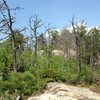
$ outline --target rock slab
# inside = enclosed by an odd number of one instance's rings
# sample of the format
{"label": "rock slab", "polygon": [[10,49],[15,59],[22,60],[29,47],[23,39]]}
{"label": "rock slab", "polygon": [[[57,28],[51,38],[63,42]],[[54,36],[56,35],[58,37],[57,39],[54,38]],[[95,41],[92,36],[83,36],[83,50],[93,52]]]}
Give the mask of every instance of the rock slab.
{"label": "rock slab", "polygon": [[100,100],[100,94],[96,93],[92,91],[87,88],[74,86],[63,84],[65,83],[48,83],[47,88],[43,94],[37,96],[33,96],[27,99],[30,100]]}

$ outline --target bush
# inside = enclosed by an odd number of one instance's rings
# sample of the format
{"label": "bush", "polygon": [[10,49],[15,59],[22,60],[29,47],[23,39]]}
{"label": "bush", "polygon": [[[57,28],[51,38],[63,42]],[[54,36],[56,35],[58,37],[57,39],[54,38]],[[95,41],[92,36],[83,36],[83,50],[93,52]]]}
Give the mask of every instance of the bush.
{"label": "bush", "polygon": [[2,95],[2,89],[3,85],[1,79],[0,81],[0,98]]}
{"label": "bush", "polygon": [[29,71],[31,67],[32,68],[34,65],[34,60],[35,60],[34,56],[33,56],[31,51],[24,51],[21,55],[17,57],[17,59],[18,71],[21,72]]}
{"label": "bush", "polygon": [[83,70],[82,70],[80,82],[86,82],[90,84],[93,82],[93,72],[91,67],[85,65],[85,69]]}
{"label": "bush", "polygon": [[31,95],[33,93],[39,92],[43,90],[43,88],[45,88],[47,83],[46,79],[41,79],[38,77],[34,77],[34,75],[32,73],[28,72],[21,73],[11,72],[9,75],[9,76],[8,80],[4,81],[1,82],[3,83],[0,83],[1,84],[3,84],[2,88],[2,92],[8,91],[8,89],[10,94],[16,93],[15,92],[16,89],[19,93],[26,95]]}
{"label": "bush", "polygon": [[48,78],[56,78],[57,76],[57,75],[56,71],[52,68],[47,68],[49,69],[44,70],[43,77]]}
{"label": "bush", "polygon": [[[3,88],[2,86],[4,92],[5,91],[9,90],[10,93],[14,93],[16,89],[19,91],[21,92],[19,93],[26,93],[27,95],[26,91],[27,89],[31,89],[32,85],[33,87],[35,83],[35,79],[34,76],[30,73],[28,72],[20,73],[13,72],[9,74],[9,80],[5,81],[3,81]],[[30,95],[32,93],[31,91]]]}
{"label": "bush", "polygon": [[[65,82],[73,84],[77,84],[77,64],[75,59],[66,59],[63,57],[58,56],[54,56],[49,59],[51,61],[49,62],[46,56],[38,56],[37,60],[38,64],[38,65],[34,67],[34,56],[30,54],[32,53],[29,51],[24,51],[18,58],[18,68],[23,70],[16,72],[11,72],[3,63],[0,64],[0,69],[3,71],[0,71],[0,80],[1,78],[0,86],[3,86],[1,87],[0,88],[1,90],[0,95],[2,95],[7,91],[9,90],[9,95],[11,95],[16,92],[14,91],[17,89],[19,93],[26,95],[30,95],[34,93],[41,92],[46,86],[48,82],[52,82],[59,81]],[[92,71],[90,67],[86,65],[84,70],[84,66],[82,66],[82,72],[80,78],[80,82],[93,82],[93,75]],[[7,69],[10,71],[6,73],[5,74],[5,70],[7,71]],[[50,63],[50,65],[48,68],[48,63]]]}
{"label": "bush", "polygon": [[33,88],[34,92],[32,93],[41,92],[47,85],[47,80],[43,79],[39,79],[35,81],[37,82],[36,83],[34,87]]}

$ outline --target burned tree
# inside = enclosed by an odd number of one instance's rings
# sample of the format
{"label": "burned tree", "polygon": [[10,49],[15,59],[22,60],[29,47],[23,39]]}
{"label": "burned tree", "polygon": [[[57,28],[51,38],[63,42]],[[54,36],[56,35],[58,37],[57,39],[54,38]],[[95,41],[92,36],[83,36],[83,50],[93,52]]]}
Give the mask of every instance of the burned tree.
{"label": "burned tree", "polygon": [[73,17],[71,22],[73,29],[73,33],[75,37],[76,45],[77,58],[78,68],[78,80],[79,82],[82,70],[82,65],[84,58],[85,52],[85,48],[84,37],[86,32],[85,28],[87,27],[83,24],[85,23],[83,22],[79,25],[76,23],[75,25],[74,21],[74,17]]}
{"label": "burned tree", "polygon": [[[38,30],[37,32],[38,28],[40,28],[42,26],[41,21],[38,17],[38,15],[34,15],[36,16],[30,18],[29,21],[29,25],[32,32],[31,36],[32,42],[33,40],[32,45],[32,51],[34,54],[35,58],[35,66],[37,66],[37,55],[38,41]],[[34,52],[33,52],[33,48],[34,48]],[[33,46],[33,44],[34,44],[34,45]]]}
{"label": "burned tree", "polygon": [[4,34],[8,35],[4,38],[2,39],[4,39],[10,36],[12,37],[12,46],[13,60],[13,69],[16,73],[17,69],[17,68],[16,53],[16,49],[17,51],[16,46],[16,41],[15,36],[16,32],[14,30],[13,25],[15,22],[15,18],[12,13],[13,13],[13,11],[21,9],[19,8],[21,7],[17,7],[13,9],[8,6],[10,5],[8,5],[6,0],[2,0],[2,2],[0,2],[0,7],[1,21],[0,25],[2,25],[0,27],[3,29],[1,30],[3,34]]}

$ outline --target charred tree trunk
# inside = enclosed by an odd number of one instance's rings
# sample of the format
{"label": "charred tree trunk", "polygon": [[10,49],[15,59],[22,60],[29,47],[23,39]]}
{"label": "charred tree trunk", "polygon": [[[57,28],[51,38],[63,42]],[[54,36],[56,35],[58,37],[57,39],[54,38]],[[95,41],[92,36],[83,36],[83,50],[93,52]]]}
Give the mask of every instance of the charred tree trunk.
{"label": "charred tree trunk", "polygon": [[17,50],[16,49],[16,45],[15,36],[13,35],[12,43],[12,47],[13,57],[13,69],[16,73],[17,71],[17,63],[16,54]]}
{"label": "charred tree trunk", "polygon": [[[35,43],[34,47],[31,47],[35,49],[34,53],[35,59],[35,64],[33,65],[37,66],[37,54],[38,42],[37,37],[38,39],[38,34],[37,29],[42,26],[41,21],[38,17],[38,15],[35,15],[34,18],[30,18],[29,20],[29,24],[31,31],[32,29],[33,34],[31,34],[33,40],[35,40],[35,42],[33,43]],[[33,52],[33,51],[32,50],[32,52]]]}
{"label": "charred tree trunk", "polygon": [[78,78],[77,78],[79,82],[80,80],[82,69],[82,64],[84,49],[83,51],[84,45],[83,41],[84,42],[83,40],[85,39],[83,39],[85,30],[84,32],[84,29],[82,32],[81,28],[85,29],[83,28],[85,27],[80,27],[76,24],[75,26],[74,21],[74,19],[72,19],[72,23],[73,31],[75,38],[76,42],[76,46],[77,58],[78,74]]}
{"label": "charred tree trunk", "polygon": [[38,41],[37,40],[36,29],[34,31],[35,43],[35,47],[34,45],[35,49],[35,53],[34,51],[35,59],[35,66],[37,66],[37,48],[38,42],[37,44]]}
{"label": "charred tree trunk", "polygon": [[[3,1],[3,2],[5,6],[5,8],[7,12],[8,19],[7,19],[5,14],[3,14],[5,13],[1,11],[1,15],[2,14],[5,21],[8,27],[9,32],[10,30],[10,34],[12,37],[12,42],[13,56],[13,69],[16,73],[17,69],[17,65],[16,56],[16,47],[15,42],[16,44],[15,37],[13,29],[13,22],[14,24],[13,20],[13,16],[11,15],[11,11],[6,1],[4,0]],[[8,21],[9,21],[9,22],[8,23]]]}
{"label": "charred tree trunk", "polygon": [[78,38],[76,36],[76,45],[77,57],[77,61],[78,73],[78,82],[80,80],[80,76],[82,68],[80,67],[82,67],[81,64],[82,66],[81,61],[81,51],[80,53],[81,49],[80,44]]}

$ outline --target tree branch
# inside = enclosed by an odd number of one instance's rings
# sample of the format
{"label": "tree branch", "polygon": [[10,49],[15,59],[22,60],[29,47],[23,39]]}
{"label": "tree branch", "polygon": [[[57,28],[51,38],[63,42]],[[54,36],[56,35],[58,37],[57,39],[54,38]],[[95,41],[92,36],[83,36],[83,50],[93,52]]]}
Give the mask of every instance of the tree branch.
{"label": "tree branch", "polygon": [[0,40],[1,41],[9,37],[11,34],[1,39]]}

